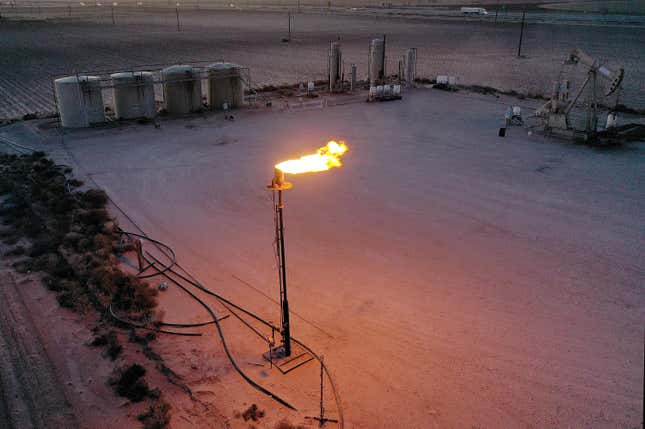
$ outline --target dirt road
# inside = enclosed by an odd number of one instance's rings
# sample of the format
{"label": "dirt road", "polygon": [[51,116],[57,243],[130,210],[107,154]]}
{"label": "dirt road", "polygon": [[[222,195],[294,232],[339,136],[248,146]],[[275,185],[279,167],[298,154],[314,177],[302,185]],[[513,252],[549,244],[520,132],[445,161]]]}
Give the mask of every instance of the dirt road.
{"label": "dirt road", "polygon": [[0,328],[0,393],[2,405],[0,409],[0,426],[17,429],[39,428],[68,429],[80,427],[46,349],[41,340],[40,336],[31,319],[30,312],[22,298],[12,271],[3,266],[0,273]]}
{"label": "dirt road", "polygon": [[[101,349],[88,346],[93,336],[87,325],[87,318],[60,307],[53,293],[45,288],[36,274],[19,274],[10,267],[11,259],[4,256],[0,266],[0,412],[0,427],[14,429],[100,429],[137,427],[137,408],[133,408],[115,394],[107,381],[116,364],[103,356]],[[2,245],[3,254],[7,249]]]}

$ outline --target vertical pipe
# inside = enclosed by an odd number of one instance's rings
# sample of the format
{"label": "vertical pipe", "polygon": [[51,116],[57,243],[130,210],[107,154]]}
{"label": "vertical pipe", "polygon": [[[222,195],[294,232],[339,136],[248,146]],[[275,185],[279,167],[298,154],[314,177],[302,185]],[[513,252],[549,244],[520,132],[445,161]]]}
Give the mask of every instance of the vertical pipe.
{"label": "vertical pipe", "polygon": [[385,61],[386,57],[385,51],[386,53],[386,36],[384,33],[383,38],[383,42],[382,63],[382,68],[380,72],[379,73],[380,79],[384,80],[386,76],[386,65]]}
{"label": "vertical pipe", "polygon": [[588,120],[587,131],[594,134],[597,130],[597,75],[595,71],[592,74],[592,83],[591,100],[589,108]]}
{"label": "vertical pipe", "polygon": [[339,89],[343,90],[342,89],[342,54],[341,49],[340,42],[330,42],[329,48],[328,63],[328,69],[329,91],[333,92]]}
{"label": "vertical pipe", "polygon": [[407,56],[407,69],[406,80],[407,86],[413,86],[416,76],[417,48],[409,48]]}
{"label": "vertical pipe", "polygon": [[525,12],[524,10],[522,14],[521,29],[520,36],[519,40],[517,57],[521,57],[521,51],[523,36],[524,27],[525,23]]}
{"label": "vertical pipe", "polygon": [[332,59],[333,51],[333,42],[330,42],[330,44],[328,50],[328,68],[327,72],[328,80],[328,88],[329,92],[333,92],[333,78],[332,73],[333,63]]}
{"label": "vertical pipe", "polygon": [[278,217],[278,239],[280,262],[281,294],[282,312],[282,331],[284,351],[284,356],[290,356],[291,352],[291,339],[290,334],[289,311],[287,292],[286,269],[286,262],[284,238],[283,215],[282,191],[278,189],[278,203],[277,207]]}
{"label": "vertical pipe", "polygon": [[320,421],[321,425],[324,424],[324,410],[323,389],[323,361],[324,357],[322,355],[320,358],[321,367],[320,365]]}
{"label": "vertical pipe", "polygon": [[369,85],[371,86],[374,79],[373,80],[372,69],[372,47],[371,49],[372,42],[370,42],[368,52],[368,56],[367,67],[368,73],[367,80],[369,81]]}

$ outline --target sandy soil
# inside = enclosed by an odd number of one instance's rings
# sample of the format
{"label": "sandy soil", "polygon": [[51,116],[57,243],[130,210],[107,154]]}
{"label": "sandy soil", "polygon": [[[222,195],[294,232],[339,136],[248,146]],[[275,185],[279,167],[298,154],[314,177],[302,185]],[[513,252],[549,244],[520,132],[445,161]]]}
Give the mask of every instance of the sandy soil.
{"label": "sandy soil", "polygon": [[[67,134],[64,141],[82,173],[88,173],[145,231],[175,247],[181,263],[208,285],[270,319],[278,319],[277,305],[267,297],[277,297],[270,195],[263,188],[275,162],[311,150],[331,138],[345,138],[351,149],[342,168],[326,174],[293,176],[294,189],[286,194],[286,236],[292,310],[308,321],[293,315],[294,333],[324,355],[339,385],[349,428],[571,427],[632,428],[640,425],[643,390],[643,322],[645,314],[644,232],[642,214],[645,209],[643,147],[637,144],[614,150],[600,150],[545,140],[514,127],[504,139],[497,137],[497,127],[509,101],[417,89],[397,103],[357,104],[303,111],[237,112],[235,122],[223,121],[219,115],[163,121],[161,128],[125,125],[116,129],[88,130]],[[201,391],[205,404],[223,404],[230,413],[256,401],[272,419],[286,416],[296,420],[316,409],[316,368],[308,367],[286,377],[258,368],[254,375],[297,403],[302,412],[294,415],[262,398],[230,370],[212,333],[195,342],[164,338],[164,355]],[[227,319],[226,328],[240,361],[256,361],[263,349]],[[201,318],[198,308],[174,296],[172,288],[162,302],[169,321]],[[32,131],[22,133],[23,141],[35,144],[43,137]],[[59,151],[61,139],[51,137],[45,146]]]}
{"label": "sandy soil", "polygon": [[[456,75],[460,83],[485,85],[531,93],[549,94],[552,80],[560,74],[562,61],[573,47],[579,47],[613,65],[625,67],[626,75],[620,102],[636,108],[645,108],[645,65],[641,47],[645,44],[645,33],[640,26],[582,26],[530,24],[526,27],[522,51],[526,58],[516,58],[520,25],[462,21],[445,21],[377,16],[346,16],[306,13],[294,15],[292,20],[293,42],[286,44],[281,42],[287,31],[287,17],[282,13],[181,10],[181,32],[176,32],[176,12],[158,10],[137,14],[116,12],[116,25],[112,25],[110,10],[104,9],[101,14],[92,18],[20,22],[0,21],[0,118],[13,117],[36,111],[54,111],[51,76],[104,69],[119,70],[142,64],[170,64],[193,60],[207,61],[223,59],[249,66],[253,84],[290,83],[325,78],[328,42],[341,37],[346,73],[353,62],[357,64],[359,77],[365,77],[369,39],[388,34],[388,70],[394,74],[399,60],[408,47],[418,47],[418,75],[434,77],[438,74]],[[576,81],[585,75],[577,73],[572,76]]]}

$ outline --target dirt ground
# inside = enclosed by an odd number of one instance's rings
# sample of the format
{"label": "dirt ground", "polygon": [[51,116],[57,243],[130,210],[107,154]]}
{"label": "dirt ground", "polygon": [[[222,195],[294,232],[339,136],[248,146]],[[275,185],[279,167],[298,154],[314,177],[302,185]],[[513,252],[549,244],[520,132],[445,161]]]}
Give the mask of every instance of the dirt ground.
{"label": "dirt ground", "polygon": [[[10,429],[49,428],[55,429],[131,427],[137,424],[135,417],[122,406],[125,401],[118,398],[106,382],[113,368],[112,364],[101,356],[101,351],[87,346],[92,339],[92,333],[86,327],[83,317],[59,307],[54,295],[45,288],[37,275],[18,274],[10,266],[10,261],[4,260],[0,266],[0,295],[2,306],[0,313],[0,397],[0,426]],[[2,246],[3,254],[7,247]]]}
{"label": "dirt ground", "polygon": [[[271,196],[264,188],[276,162],[309,152],[330,139],[344,139],[350,148],[342,168],[319,174],[290,176],[296,186],[285,194],[287,259],[294,334],[324,355],[338,384],[348,428],[580,427],[633,428],[641,424],[643,388],[643,321],[645,317],[644,233],[642,215],[645,209],[643,145],[638,143],[607,151],[549,140],[512,127],[505,138],[496,137],[505,108],[516,100],[421,89],[406,93],[403,101],[379,104],[356,103],[322,109],[239,111],[232,122],[217,114],[162,121],[160,129],[136,124],[65,133],[65,151],[57,134],[20,123],[3,130],[26,144],[43,146],[65,162],[70,154],[80,174],[88,174],[144,231],[174,247],[182,265],[208,286],[239,302],[268,319],[278,320],[276,267],[273,252],[273,220]],[[286,376],[253,365],[265,349],[227,319],[223,324],[235,354],[255,377],[296,403],[300,413],[290,412],[254,391],[232,371],[212,330],[196,341],[161,338],[164,359],[184,377],[203,402],[226,412],[232,427],[246,427],[233,413],[255,402],[267,411],[267,423],[286,417],[295,422],[317,411],[317,368],[308,365]],[[198,321],[204,313],[172,287],[161,298],[167,321]],[[175,424],[195,427],[190,412],[180,412]]]}
{"label": "dirt ground", "polygon": [[[249,67],[253,85],[302,82],[326,78],[328,42],[341,38],[346,74],[353,62],[357,65],[359,78],[365,78],[369,39],[387,34],[387,70],[395,74],[399,60],[410,46],[418,48],[417,75],[431,77],[441,74],[455,75],[460,83],[492,86],[500,89],[548,95],[553,81],[562,70],[562,62],[573,47],[579,47],[615,67],[624,66],[626,75],[619,102],[635,108],[645,109],[645,58],[642,54],[645,38],[641,25],[554,25],[529,23],[525,29],[521,59],[517,57],[520,24],[454,20],[412,19],[381,16],[355,16],[307,12],[292,15],[292,43],[282,43],[281,39],[287,35],[287,17],[284,12],[233,11],[188,9],[180,11],[181,32],[177,32],[175,10],[115,11],[115,26],[108,8],[95,8],[97,12],[73,18],[25,21],[1,20],[0,28],[0,118],[11,118],[28,113],[53,111],[52,76],[106,70],[124,70],[134,66],[148,64],[167,65],[191,61],[232,61]],[[585,77],[583,72],[574,71],[571,76],[576,82]]]}

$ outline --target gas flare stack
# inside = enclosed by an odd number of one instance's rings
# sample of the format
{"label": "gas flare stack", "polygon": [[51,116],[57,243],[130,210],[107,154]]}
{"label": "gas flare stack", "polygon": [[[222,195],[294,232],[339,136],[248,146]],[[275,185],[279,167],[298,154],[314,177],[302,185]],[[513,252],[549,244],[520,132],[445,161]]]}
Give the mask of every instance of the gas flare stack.
{"label": "gas flare stack", "polygon": [[280,293],[281,319],[281,326],[282,346],[269,351],[271,360],[278,358],[287,357],[291,356],[291,341],[289,315],[289,309],[287,293],[286,263],[284,237],[283,209],[284,208],[282,192],[292,188],[293,184],[285,181],[285,173],[276,166],[274,169],[274,176],[271,182],[266,188],[273,190],[274,196],[275,230],[276,251],[278,258],[278,262]]}
{"label": "gas flare stack", "polygon": [[[293,187],[292,183],[285,181],[285,173],[292,174],[299,174],[325,171],[342,165],[340,158],[348,149],[344,142],[329,141],[325,146],[318,149],[316,153],[303,156],[298,159],[288,160],[274,166],[274,176],[267,188],[273,192],[275,229],[276,253],[278,257],[279,284],[280,288],[281,326],[281,346],[274,348],[270,344],[270,351],[263,356],[268,360],[275,361],[279,369],[284,372],[279,361],[289,357],[292,353],[290,318],[287,290],[286,261],[284,235],[284,219],[283,215],[284,209],[283,192]],[[296,358],[305,357],[305,352],[289,360],[294,362]],[[302,361],[303,364],[310,359]]]}

